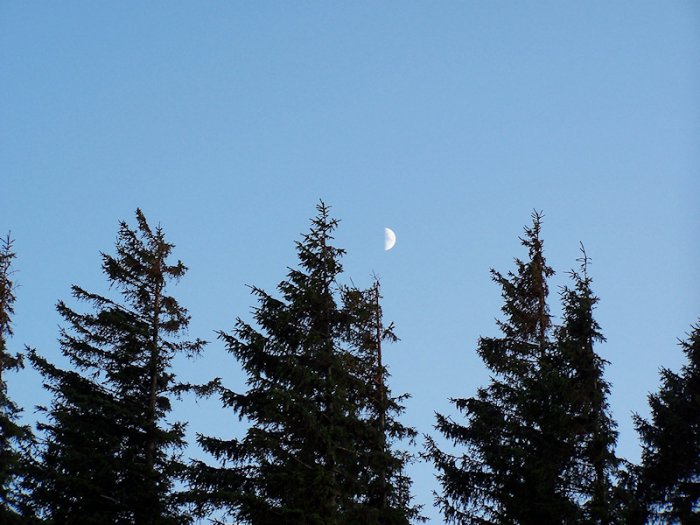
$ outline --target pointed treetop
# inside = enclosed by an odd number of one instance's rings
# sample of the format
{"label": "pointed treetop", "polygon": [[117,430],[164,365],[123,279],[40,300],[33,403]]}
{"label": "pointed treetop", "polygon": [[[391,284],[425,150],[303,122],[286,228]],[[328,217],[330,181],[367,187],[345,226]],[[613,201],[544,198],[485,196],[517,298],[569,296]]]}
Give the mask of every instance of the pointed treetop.
{"label": "pointed treetop", "polygon": [[341,257],[345,255],[345,250],[332,246],[328,243],[334,239],[332,234],[339,224],[338,220],[330,217],[330,208],[321,200],[317,206],[317,216],[311,220],[311,230],[307,233],[302,235],[302,240],[296,242],[298,256],[302,267],[310,271],[312,276],[320,277],[324,282],[331,283],[342,271],[342,266],[339,261]]}
{"label": "pointed treetop", "polygon": [[9,233],[6,237],[0,240],[0,340],[4,341],[4,335],[12,335],[11,320],[11,316],[14,312],[13,305],[15,299],[14,292],[15,286],[14,282],[10,279],[12,262],[16,255],[13,250],[14,241]]}

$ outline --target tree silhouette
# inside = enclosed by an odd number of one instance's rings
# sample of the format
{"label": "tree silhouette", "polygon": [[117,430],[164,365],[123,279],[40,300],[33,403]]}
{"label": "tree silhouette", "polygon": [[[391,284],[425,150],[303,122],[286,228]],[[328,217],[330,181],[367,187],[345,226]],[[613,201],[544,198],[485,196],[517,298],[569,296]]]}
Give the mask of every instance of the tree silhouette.
{"label": "tree silhouette", "polygon": [[635,423],[641,439],[643,449],[640,470],[640,496],[653,517],[665,522],[689,524],[700,523],[700,324],[695,324],[686,340],[679,342],[688,362],[682,368],[679,374],[665,368],[661,370],[661,386],[658,392],[648,396],[652,418],[648,421],[637,415],[635,417]]}
{"label": "tree silhouette", "polygon": [[65,371],[32,351],[29,358],[43,376],[45,386],[53,395],[52,406],[44,409],[49,419],[38,426],[45,433],[40,466],[34,477],[34,499],[44,517],[55,523],[133,523],[137,525],[177,524],[189,521],[175,503],[173,484],[184,469],[177,454],[184,445],[184,424],[165,422],[171,407],[170,398],[176,385],[170,362],[178,353],[197,354],[205,343],[200,340],[190,342],[180,338],[189,323],[189,315],[168,292],[168,284],[181,278],[187,269],[181,262],[168,263],[173,245],[167,242],[161,228],[151,229],[141,211],[136,210],[137,227],[133,229],[125,222],[120,223],[115,255],[102,254],[102,268],[111,287],[121,292],[117,299],[91,293],[77,286],[72,287],[74,299],[92,305],[93,313],[78,313],[59,301],[57,308],[67,326],[61,330],[60,350],[74,368]]}
{"label": "tree silhouette", "polygon": [[198,441],[204,450],[220,462],[218,467],[195,461],[191,473],[194,503],[202,514],[218,508],[237,523],[266,524],[295,524],[406,523],[416,512],[409,504],[408,481],[402,472],[406,457],[391,450],[388,439],[414,435],[412,430],[402,426],[391,417],[402,408],[384,386],[385,369],[377,364],[377,329],[390,339],[390,331],[383,328],[375,292],[343,287],[336,282],[342,271],[340,260],[345,251],[331,245],[338,221],[330,217],[329,208],[321,202],[308,234],[296,244],[299,266],[289,270],[288,277],[278,285],[279,299],[256,287],[251,288],[259,303],[253,312],[258,329],[238,318],[233,333],[219,333],[229,351],[240,363],[248,376],[246,393],[237,393],[213,382],[200,391],[217,391],[224,405],[251,424],[244,437],[228,439],[199,435]]}
{"label": "tree silhouette", "polygon": [[24,506],[20,486],[26,473],[28,449],[32,438],[30,428],[19,424],[18,417],[21,410],[8,396],[6,372],[20,369],[23,365],[21,355],[11,353],[7,347],[7,340],[12,334],[12,315],[14,314],[15,284],[12,278],[12,266],[15,256],[12,239],[9,235],[0,241],[0,522],[10,524],[23,523],[20,510]]}
{"label": "tree silhouette", "polygon": [[560,327],[553,326],[547,301],[549,289],[548,281],[554,272],[546,263],[541,236],[541,214],[533,213],[533,226],[526,228],[521,243],[528,251],[528,260],[515,259],[516,270],[505,275],[492,269],[492,278],[501,287],[503,320],[497,321],[502,337],[481,337],[477,351],[492,374],[488,386],[479,388],[475,397],[452,399],[453,404],[466,418],[465,425],[438,413],[436,429],[457,447],[454,452],[442,451],[431,437],[427,439],[426,455],[437,467],[443,491],[436,496],[436,502],[449,522],[468,524],[516,524],[611,523],[612,476],[617,464],[613,451],[616,438],[615,425],[609,416],[607,401],[608,386],[602,376],[604,363],[593,350],[593,344],[603,339],[592,313],[597,299],[591,292],[585,253],[581,274],[572,271],[574,288],[563,288],[564,320]]}

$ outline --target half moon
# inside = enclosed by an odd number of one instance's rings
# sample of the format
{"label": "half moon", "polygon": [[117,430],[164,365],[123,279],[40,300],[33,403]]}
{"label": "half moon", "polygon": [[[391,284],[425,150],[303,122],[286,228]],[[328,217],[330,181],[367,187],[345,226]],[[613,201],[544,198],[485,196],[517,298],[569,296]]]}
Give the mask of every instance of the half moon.
{"label": "half moon", "polygon": [[396,234],[389,228],[384,228],[384,250],[387,251],[393,248],[396,243]]}

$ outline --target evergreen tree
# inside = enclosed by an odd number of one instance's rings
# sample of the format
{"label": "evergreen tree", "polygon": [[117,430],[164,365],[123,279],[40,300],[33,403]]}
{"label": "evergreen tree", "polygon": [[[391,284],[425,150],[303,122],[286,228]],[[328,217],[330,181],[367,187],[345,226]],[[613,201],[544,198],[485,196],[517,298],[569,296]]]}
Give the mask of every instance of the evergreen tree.
{"label": "evergreen tree", "polygon": [[237,523],[266,524],[296,524],[407,523],[416,511],[409,506],[408,481],[401,471],[407,458],[389,449],[389,440],[413,434],[395,421],[392,416],[401,409],[399,401],[389,397],[389,391],[382,386],[386,371],[377,361],[375,335],[378,329],[389,339],[392,333],[376,323],[382,319],[370,292],[341,287],[336,281],[342,270],[340,259],[345,251],[330,245],[337,221],[329,216],[329,208],[321,202],[309,233],[296,245],[300,268],[290,269],[287,280],[279,284],[280,300],[258,288],[251,288],[259,303],[253,314],[259,330],[239,318],[232,334],[219,334],[248,375],[247,392],[240,395],[213,382],[209,387],[219,392],[224,405],[252,424],[241,440],[198,436],[201,447],[221,463],[218,467],[195,461],[191,474],[194,500],[201,513],[217,508]]}
{"label": "evergreen tree", "polygon": [[116,244],[116,255],[102,254],[102,267],[111,287],[120,291],[121,300],[87,292],[78,286],[72,288],[74,298],[92,305],[93,313],[78,313],[59,301],[57,308],[67,326],[61,330],[60,350],[74,368],[65,371],[32,351],[29,358],[43,376],[45,386],[53,395],[52,405],[46,411],[49,421],[39,424],[45,440],[41,456],[41,466],[34,476],[34,500],[43,515],[50,523],[115,524],[155,525],[184,523],[188,521],[175,503],[173,483],[183,473],[178,451],[184,446],[184,424],[165,421],[171,409],[170,397],[176,385],[170,362],[178,353],[197,354],[204,343],[199,340],[191,342],[180,338],[189,323],[189,315],[168,292],[167,285],[183,276],[187,268],[179,260],[174,264],[167,262],[174,246],[166,241],[161,228],[151,229],[141,211],[136,210],[137,228],[133,229],[121,221]]}
{"label": "evergreen tree", "polygon": [[515,260],[516,271],[504,275],[492,269],[492,278],[502,289],[504,321],[497,321],[502,337],[480,339],[477,351],[492,373],[490,385],[478,389],[476,397],[453,399],[453,405],[466,416],[466,425],[438,413],[436,428],[455,445],[464,449],[460,455],[442,451],[433,439],[428,438],[426,456],[436,464],[443,490],[435,501],[449,522],[469,524],[518,524],[609,523],[606,500],[609,496],[611,469],[616,465],[612,451],[615,438],[614,426],[607,413],[607,385],[602,379],[602,362],[593,352],[593,342],[603,339],[591,314],[597,300],[591,292],[589,276],[574,274],[575,288],[563,290],[565,319],[561,328],[554,329],[547,304],[548,280],[554,273],[545,260],[541,236],[541,214],[533,213],[533,226],[526,229],[521,241],[528,251],[528,261]]}
{"label": "evergreen tree", "polygon": [[18,424],[19,407],[8,397],[6,372],[22,368],[22,356],[10,353],[7,347],[7,338],[12,335],[12,321],[15,285],[12,279],[12,262],[15,257],[12,238],[8,235],[5,239],[0,240],[0,523],[12,524],[21,522],[18,510],[21,504],[18,492],[18,486],[24,473],[25,462],[24,457],[31,438],[30,428]]}
{"label": "evergreen tree", "polygon": [[620,514],[621,505],[615,493],[614,481],[617,477],[620,463],[614,452],[617,438],[616,424],[611,416],[607,398],[610,392],[610,387],[604,376],[605,361],[598,356],[594,348],[594,344],[605,340],[593,315],[598,299],[591,290],[592,280],[588,273],[589,260],[582,245],[581,272],[570,271],[573,287],[564,287],[561,294],[563,306],[563,322],[557,330],[558,352],[553,355],[561,360],[557,365],[567,372],[568,381],[564,382],[563,399],[569,410],[568,417],[569,427],[577,444],[574,488],[583,509],[581,523],[600,524],[626,522]]}
{"label": "evergreen tree", "polygon": [[665,368],[661,370],[662,384],[658,393],[649,395],[651,421],[645,420],[636,414],[635,423],[641,438],[643,450],[640,471],[641,498],[653,517],[664,523],[700,524],[700,324],[694,325],[688,339],[679,343],[687,359],[679,374]]}
{"label": "evergreen tree", "polygon": [[614,499],[617,509],[618,523],[625,525],[644,525],[648,523],[649,519],[649,511],[642,495],[642,488],[640,482],[641,477],[640,473],[641,467],[621,458],[619,468],[616,474],[616,484],[613,490]]}
{"label": "evergreen tree", "polygon": [[344,308],[350,315],[350,324],[347,341],[357,363],[356,374],[367,388],[360,391],[354,401],[364,415],[365,431],[353,437],[359,450],[356,494],[360,504],[356,507],[354,515],[344,521],[351,523],[402,524],[410,520],[423,521],[419,506],[411,506],[410,481],[405,472],[406,467],[412,456],[405,452],[395,451],[394,446],[405,440],[413,441],[416,435],[415,429],[404,426],[397,418],[404,410],[403,402],[409,395],[393,397],[387,384],[388,372],[382,361],[382,344],[397,342],[393,324],[384,325],[379,282],[377,278],[368,291],[348,286],[342,292]]}

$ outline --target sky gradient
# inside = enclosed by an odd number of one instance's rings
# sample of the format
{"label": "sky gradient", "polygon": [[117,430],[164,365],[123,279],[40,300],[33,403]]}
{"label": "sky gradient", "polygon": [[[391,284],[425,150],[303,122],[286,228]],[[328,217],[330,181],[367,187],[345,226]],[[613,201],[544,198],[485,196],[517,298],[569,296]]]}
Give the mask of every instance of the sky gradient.
{"label": "sky gradient", "polygon": [[[253,302],[247,283],[271,291],[296,261],[293,243],[305,232],[321,198],[341,221],[336,244],[346,249],[345,271],[359,285],[369,285],[373,271],[381,277],[386,318],[395,322],[400,341],[385,350],[394,393],[411,392],[403,422],[432,434],[433,412],[453,413],[447,398],[472,396],[489,376],[475,352],[478,336],[496,336],[501,294],[488,271],[513,269],[512,258],[526,256],[517,240],[533,209],[544,211],[543,235],[548,262],[558,271],[552,281],[552,313],[558,315],[557,290],[576,263],[580,240],[592,259],[593,288],[601,300],[596,314],[607,340],[597,350],[608,361],[607,378],[612,384],[611,406],[620,430],[618,454],[636,461],[639,452],[630,412],[647,413],[646,394],[658,387],[658,367],[679,368],[683,358],[676,342],[700,316],[700,12],[696,2],[416,2],[73,2],[0,3],[0,231],[16,238],[17,299],[12,350],[30,346],[58,362],[56,301],[67,300],[71,283],[96,292],[107,292],[98,253],[112,251],[120,218],[134,224],[134,210],[140,206],[151,223],[160,223],[190,272],[172,292],[192,314],[190,335],[212,341],[202,359],[176,363],[181,379],[198,382],[220,374],[231,389],[244,389],[244,377],[213,331],[231,329],[237,316],[249,319]],[[245,428],[212,402],[176,404],[174,417],[190,421],[190,431],[231,435]],[[34,419],[32,406],[48,400],[35,373],[29,370],[10,376],[10,393]],[[430,492],[438,488],[431,465],[413,465],[414,493],[433,523],[441,523]],[[396,248],[383,252],[383,227],[396,231]]]}

